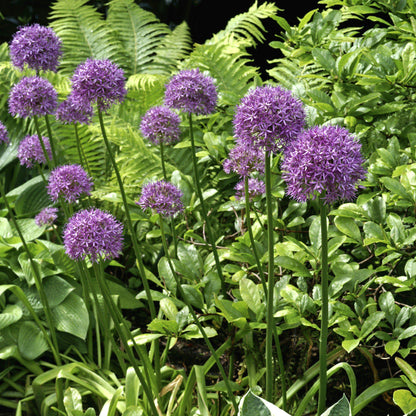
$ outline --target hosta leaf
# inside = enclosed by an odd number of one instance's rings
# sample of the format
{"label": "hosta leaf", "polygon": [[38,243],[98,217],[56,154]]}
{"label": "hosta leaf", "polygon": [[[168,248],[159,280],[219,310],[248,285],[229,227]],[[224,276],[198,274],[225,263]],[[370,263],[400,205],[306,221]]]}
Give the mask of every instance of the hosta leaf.
{"label": "hosta leaf", "polygon": [[48,350],[48,344],[43,333],[39,329],[35,323],[27,321],[20,326],[18,336],[17,343],[19,350],[21,354],[24,358],[29,360],[33,360],[37,358],[43,353]]}

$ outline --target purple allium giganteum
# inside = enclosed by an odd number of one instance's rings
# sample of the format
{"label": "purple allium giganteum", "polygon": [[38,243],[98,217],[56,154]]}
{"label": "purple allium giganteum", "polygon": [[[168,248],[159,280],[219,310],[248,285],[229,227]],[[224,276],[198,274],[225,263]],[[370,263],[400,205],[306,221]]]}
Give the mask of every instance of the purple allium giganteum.
{"label": "purple allium giganteum", "polygon": [[106,111],[117,101],[122,102],[127,94],[125,86],[125,79],[123,70],[108,59],[94,59],[88,58],[85,62],[79,65],[75,70],[71,79],[73,100],[86,104],[92,104],[97,103],[99,111]]}
{"label": "purple allium giganteum", "polygon": [[258,146],[254,146],[250,143],[239,141],[235,147],[230,150],[228,159],[223,162],[223,169],[228,174],[233,171],[242,177],[249,176],[252,172],[264,173],[265,167],[264,150]]}
{"label": "purple allium giganteum", "polygon": [[140,128],[142,135],[151,142],[156,145],[162,144],[173,144],[179,141],[180,135],[180,124],[181,120],[179,116],[170,109],[164,106],[157,106],[149,109],[143,117],[141,121]]}
{"label": "purple allium giganteum", "polygon": [[5,126],[1,121],[0,124],[0,142],[8,143],[9,141],[8,132]]}
{"label": "purple allium giganteum", "polygon": [[239,140],[246,141],[254,146],[262,146],[268,151],[275,153],[283,148],[286,144],[295,139],[304,127],[305,123],[305,113],[301,101],[294,97],[291,92],[278,86],[269,86],[267,85],[250,90],[243,98],[237,107],[233,122],[235,135]]}
{"label": "purple allium giganteum", "polygon": [[74,260],[79,260],[88,258],[93,262],[98,263],[102,258],[106,260],[118,257],[122,250],[123,242],[123,225],[114,217],[109,213],[96,208],[89,208],[77,212],[69,219],[64,229],[63,236],[64,245],[68,256]]}
{"label": "purple allium giganteum", "polygon": [[[266,190],[264,181],[256,178],[248,178],[248,188],[249,200],[252,200],[259,196],[265,194]],[[245,200],[245,179],[237,183],[234,189],[237,191],[235,196],[237,200]]]}
{"label": "purple allium giganteum", "polygon": [[214,112],[217,104],[217,92],[213,78],[202,73],[198,69],[183,70],[172,77],[166,86],[165,95],[165,105],[189,113],[200,115],[206,115]]}
{"label": "purple allium giganteum", "polygon": [[347,129],[335,126],[316,126],[303,132],[296,141],[292,142],[285,150],[284,157],[281,167],[283,172],[282,178],[286,181],[288,194],[297,201],[304,202],[309,198],[314,199],[318,196],[324,194],[324,199],[327,204],[331,204],[339,200],[350,200],[354,198],[359,181],[364,179],[366,172],[363,166],[364,160],[361,154],[361,144],[351,135]]}
{"label": "purple allium giganteum", "polygon": [[61,196],[67,203],[74,203],[83,195],[90,195],[90,191],[92,186],[92,180],[81,166],[76,164],[70,165],[63,165],[52,170],[48,180],[47,191],[53,202],[57,202]]}
{"label": "purple allium giganteum", "polygon": [[141,197],[137,203],[142,209],[151,209],[164,216],[172,216],[184,210],[183,204],[180,198],[184,195],[176,186],[169,182],[162,180],[143,185]]}
{"label": "purple allium giganteum", "polygon": [[90,103],[85,103],[81,101],[74,99],[72,94],[70,94],[65,101],[61,102],[56,111],[55,115],[57,120],[65,124],[73,123],[88,124],[90,123],[93,115],[93,108]]}
{"label": "purple allium giganteum", "polygon": [[10,46],[10,55],[12,64],[23,71],[25,65],[37,71],[42,70],[50,70],[56,72],[62,52],[61,47],[61,41],[51,28],[37,24],[21,27],[13,36]]}
{"label": "purple allium giganteum", "polygon": [[31,77],[23,77],[18,83],[14,85],[10,92],[9,99],[9,110],[12,115],[24,118],[35,116],[43,116],[54,113],[57,106],[57,93],[53,86],[47,79],[36,76]]}
{"label": "purple allium giganteum", "polygon": [[[42,164],[47,162],[41,143],[37,135],[30,136],[26,136],[19,144],[17,155],[21,165],[31,169],[36,163]],[[50,143],[47,137],[42,136],[42,141],[49,159],[52,159],[52,155]]]}
{"label": "purple allium giganteum", "polygon": [[44,225],[51,226],[56,220],[58,216],[57,213],[58,213],[58,209],[53,207],[45,207],[40,213],[35,216],[35,223],[40,227]]}

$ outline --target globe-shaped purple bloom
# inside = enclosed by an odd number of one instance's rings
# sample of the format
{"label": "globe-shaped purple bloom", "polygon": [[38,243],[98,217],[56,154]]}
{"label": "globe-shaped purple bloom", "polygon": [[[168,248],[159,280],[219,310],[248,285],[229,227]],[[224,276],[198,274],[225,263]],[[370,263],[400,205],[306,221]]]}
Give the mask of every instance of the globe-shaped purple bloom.
{"label": "globe-shaped purple bloom", "polygon": [[324,194],[324,199],[327,204],[331,204],[339,200],[350,200],[354,198],[359,181],[364,179],[366,172],[363,166],[364,160],[361,154],[361,144],[353,138],[347,129],[335,126],[316,126],[303,132],[296,141],[292,142],[285,150],[282,164],[283,178],[287,184],[287,191],[290,196],[300,202],[304,202],[308,199],[314,199],[318,196]]}
{"label": "globe-shaped purple bloom", "polygon": [[37,71],[42,70],[50,70],[56,72],[62,52],[61,47],[61,41],[51,28],[37,24],[21,27],[13,36],[10,46],[10,55],[12,64],[23,71],[25,64],[29,67]]}
{"label": "globe-shaped purple bloom", "polygon": [[166,86],[165,95],[165,104],[169,107],[184,111],[185,112],[200,115],[206,115],[214,112],[217,104],[217,92],[213,78],[202,73],[197,69],[184,70],[173,76]]}
{"label": "globe-shaped purple bloom", "polygon": [[93,114],[93,108],[90,103],[86,103],[78,100],[74,100],[73,96],[69,95],[65,101],[61,102],[56,111],[55,115],[57,120],[65,124],[74,123],[86,124],[90,124]]}
{"label": "globe-shaped purple bloom", "polygon": [[40,213],[35,216],[35,223],[40,227],[44,225],[51,226],[56,220],[58,216],[57,213],[58,213],[58,209],[53,207],[45,207]]}
{"label": "globe-shaped purple bloom", "polygon": [[98,263],[102,258],[106,260],[115,258],[119,256],[122,250],[123,244],[123,225],[113,216],[109,213],[96,208],[89,208],[77,212],[69,219],[64,229],[63,236],[64,245],[68,256],[74,260],[79,260],[88,258],[93,262]]}
{"label": "globe-shaped purple bloom", "polygon": [[0,142],[8,143],[9,141],[8,132],[5,126],[1,121],[0,124]]}
{"label": "globe-shaped purple bloom", "polygon": [[[264,181],[256,178],[248,178],[248,188],[249,200],[252,200],[257,197],[265,194],[266,190]],[[245,179],[237,183],[234,189],[237,191],[235,196],[237,200],[245,200]]]}
{"label": "globe-shaped purple bloom", "polygon": [[[19,144],[17,155],[21,165],[31,169],[36,163],[42,164],[47,162],[41,143],[37,135],[30,136],[26,136]],[[42,141],[49,159],[52,159],[52,155],[50,143],[47,137],[42,136]]]}
{"label": "globe-shaped purple bloom", "polygon": [[47,79],[36,76],[31,77],[23,77],[18,83],[14,85],[10,92],[9,99],[9,110],[12,115],[16,115],[22,118],[25,118],[33,116],[42,116],[54,113],[57,106],[57,93],[53,86]]}
{"label": "globe-shaped purple bloom", "polygon": [[143,185],[141,197],[137,203],[142,209],[151,209],[164,216],[173,216],[182,211],[184,207],[181,198],[183,194],[176,186],[169,182],[162,180]]}
{"label": "globe-shaped purple bloom", "polygon": [[180,117],[174,112],[171,109],[164,106],[157,106],[149,109],[143,117],[141,121],[140,128],[142,135],[151,142],[156,145],[162,144],[172,144],[178,142],[180,137]]}
{"label": "globe-shaped purple bloom", "polygon": [[264,173],[265,167],[264,151],[261,147],[252,145],[251,143],[239,141],[235,147],[230,150],[229,154],[229,158],[224,161],[223,164],[224,171],[228,174],[232,171],[243,177],[248,176],[254,172]]}
{"label": "globe-shaped purple bloom", "polygon": [[235,136],[254,145],[262,146],[268,151],[275,153],[283,148],[286,144],[295,139],[304,127],[305,123],[305,113],[301,101],[294,97],[291,92],[278,86],[269,86],[267,85],[250,90],[242,99],[236,110],[233,122]]}
{"label": "globe-shaped purple bloom", "polygon": [[67,203],[74,203],[83,195],[90,195],[90,191],[92,186],[92,180],[81,166],[76,164],[71,165],[63,165],[52,170],[48,180],[47,191],[53,202],[57,202],[61,196]]}
{"label": "globe-shaped purple bloom", "polygon": [[73,100],[92,104],[96,103],[100,111],[106,111],[117,101],[122,102],[127,94],[125,86],[125,79],[123,70],[108,59],[93,59],[89,58],[75,69],[74,73],[71,79]]}

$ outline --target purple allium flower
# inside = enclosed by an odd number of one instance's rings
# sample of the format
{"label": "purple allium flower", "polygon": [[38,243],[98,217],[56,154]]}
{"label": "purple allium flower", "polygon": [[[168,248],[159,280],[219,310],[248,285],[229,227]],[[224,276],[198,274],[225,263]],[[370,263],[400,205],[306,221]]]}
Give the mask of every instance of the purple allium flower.
{"label": "purple allium flower", "polygon": [[303,132],[296,141],[292,142],[285,150],[282,164],[283,178],[286,182],[288,194],[297,201],[304,202],[309,198],[315,199],[317,195],[325,194],[324,199],[328,205],[338,200],[351,200],[355,195],[358,182],[365,178],[366,171],[362,166],[364,160],[361,154],[361,144],[351,135],[347,129],[335,126],[316,126]]}
{"label": "purple allium flower", "polygon": [[93,262],[98,263],[101,258],[108,259],[112,259],[118,257],[122,250],[123,242],[123,225],[118,221],[109,213],[96,208],[89,208],[77,212],[69,219],[64,229],[63,236],[64,245],[68,256],[74,260],[79,260],[88,258]]}
{"label": "purple allium flower", "polygon": [[92,186],[92,180],[81,166],[76,164],[70,165],[63,165],[52,170],[48,180],[47,191],[53,202],[57,202],[61,196],[67,203],[75,203],[81,195],[90,195],[90,191]]}
{"label": "purple allium flower", "polygon": [[12,64],[23,71],[25,63],[28,67],[37,70],[50,70],[56,72],[62,52],[61,49],[61,41],[51,28],[37,24],[21,27],[13,36],[10,46],[10,53]]}
{"label": "purple allium flower", "polygon": [[123,70],[108,59],[101,60],[88,58],[85,62],[79,65],[75,70],[71,80],[74,100],[78,100],[82,102],[91,104],[96,103],[100,111],[107,111],[115,101],[122,102],[127,94],[125,86],[125,79]]}
{"label": "purple allium flower", "polygon": [[235,135],[240,139],[252,143],[253,145],[264,146],[267,151],[271,151],[275,153],[288,143],[296,138],[303,128],[305,124],[305,113],[301,101],[295,98],[290,91],[284,89],[278,86],[263,86],[251,90],[247,95],[243,97],[240,103],[237,107],[233,122]]}
{"label": "purple allium flower", "polygon": [[180,130],[179,126],[181,121],[179,116],[170,109],[163,106],[157,106],[149,109],[143,117],[140,126],[141,132],[144,137],[156,145],[163,143],[166,144],[172,144],[178,142],[180,137]]}
{"label": "purple allium flower", "polygon": [[[26,136],[19,144],[17,155],[22,166],[26,166],[28,168],[32,168],[34,164],[39,163],[39,164],[47,162],[41,143],[37,135],[30,136]],[[49,159],[52,159],[51,146],[48,138],[43,136],[42,135],[42,140]]]}
{"label": "purple allium flower", "polygon": [[0,123],[0,142],[8,143],[9,141],[8,133],[6,128],[4,124],[1,121]]}
{"label": "purple allium flower", "polygon": [[149,208],[164,216],[172,216],[184,210],[183,204],[181,198],[183,195],[181,191],[174,185],[172,183],[163,180],[143,185],[142,192],[140,199],[136,204],[140,205],[143,210]]}
{"label": "purple allium flower", "polygon": [[217,102],[217,91],[212,77],[202,74],[198,69],[184,70],[173,76],[166,86],[165,97],[165,104],[169,107],[184,111],[184,112],[202,115],[206,115],[214,112]]}
{"label": "purple allium flower", "polygon": [[58,213],[58,209],[53,207],[45,207],[40,213],[35,216],[35,223],[40,227],[44,225],[51,226],[56,220],[58,216],[57,213]]}
{"label": "purple allium flower", "polygon": [[78,100],[74,100],[73,96],[70,94],[66,100],[61,103],[58,107],[56,111],[56,119],[61,122],[65,124],[73,123],[90,124],[93,114],[93,108],[90,103],[86,103]]}
{"label": "purple allium flower", "polygon": [[36,76],[31,77],[23,77],[18,83],[14,85],[10,92],[9,99],[9,110],[12,115],[16,115],[22,118],[30,117],[35,115],[42,116],[54,113],[57,106],[57,93],[53,86],[47,79]]}
{"label": "purple allium flower", "polygon": [[253,146],[248,142],[240,141],[229,153],[229,158],[224,161],[223,164],[224,171],[228,174],[233,171],[242,177],[248,176],[254,172],[264,173],[265,166],[264,151],[260,146]]}
{"label": "purple allium flower", "polygon": [[[249,200],[252,200],[257,197],[265,194],[266,190],[264,181],[256,178],[248,178],[248,186]],[[236,185],[234,189],[237,191],[235,196],[237,200],[245,200],[245,180],[240,180]]]}

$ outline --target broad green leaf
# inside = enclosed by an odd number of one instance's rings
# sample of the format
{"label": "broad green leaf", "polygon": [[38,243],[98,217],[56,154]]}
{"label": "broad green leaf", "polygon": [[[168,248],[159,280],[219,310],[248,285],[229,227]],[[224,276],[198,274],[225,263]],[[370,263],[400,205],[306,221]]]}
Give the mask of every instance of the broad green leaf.
{"label": "broad green leaf", "polygon": [[396,405],[399,406],[405,415],[415,410],[416,408],[416,397],[413,396],[409,390],[401,389],[400,389],[393,392],[393,400]]}
{"label": "broad green leaf", "polygon": [[40,332],[36,324],[30,321],[25,321],[19,328],[17,343],[19,350],[21,354],[24,358],[29,360],[33,360],[37,358],[46,351],[48,350],[48,344],[42,332]]}
{"label": "broad green leaf", "polygon": [[82,411],[82,399],[81,395],[77,389],[75,388],[69,387],[65,390],[63,402],[64,402],[65,409],[69,416],[72,416],[74,411]]}
{"label": "broad green leaf", "polygon": [[354,339],[350,340],[346,340],[342,341],[342,347],[349,353],[357,347],[360,343],[360,339]]}
{"label": "broad green leaf", "polygon": [[166,297],[160,300],[160,307],[163,312],[168,319],[171,320],[175,321],[178,313],[178,310],[174,302],[170,299]]}
{"label": "broad green leaf", "polygon": [[291,416],[284,411],[273,404],[255,395],[249,390],[243,397],[240,401],[239,405],[239,409],[238,416]]}
{"label": "broad green leaf", "polygon": [[385,313],[386,320],[387,319],[391,325],[394,325],[394,321],[396,316],[395,307],[395,301],[393,296],[391,292],[385,292],[380,295],[378,302],[379,302],[380,309]]}
{"label": "broad green leaf", "polygon": [[311,277],[311,275],[309,271],[304,264],[303,264],[297,260],[288,256],[279,256],[275,258],[275,261],[276,265],[280,266],[285,269],[294,271],[297,276],[300,276]]}
{"label": "broad green leaf", "polygon": [[167,289],[168,289],[174,293],[172,294],[176,294],[176,290],[177,286],[175,278],[170,267],[168,259],[165,257],[163,257],[159,260],[158,265],[158,272],[161,279],[161,280],[165,282]]}
{"label": "broad green leaf", "polygon": [[380,224],[384,222],[386,215],[386,204],[382,196],[377,196],[362,205],[363,210],[364,210],[370,219],[376,223]]}
{"label": "broad green leaf", "polygon": [[139,379],[133,367],[129,367],[127,370],[125,380],[125,393],[126,409],[131,406],[133,407],[137,406],[140,384]]}
{"label": "broad green leaf", "polygon": [[400,334],[397,338],[399,340],[401,340],[412,337],[412,336],[416,335],[416,325],[414,325],[407,328],[402,332]]}
{"label": "broad green leaf", "polygon": [[360,334],[360,338],[364,338],[368,336],[377,326],[384,317],[385,313],[381,311],[373,313],[372,313],[368,316],[364,322],[361,327]]}
{"label": "broad green leaf", "polygon": [[357,241],[361,241],[361,234],[358,226],[353,218],[336,216],[334,220],[335,226],[343,233],[349,237]]}
{"label": "broad green leaf", "polygon": [[184,293],[184,295],[187,301],[193,306],[202,310],[204,306],[204,302],[203,297],[200,291],[195,287],[191,285],[183,284],[181,286]]}
{"label": "broad green leaf", "polygon": [[169,321],[157,318],[154,318],[148,325],[148,329],[151,331],[158,332],[162,334],[169,335],[177,335],[178,331],[178,323],[175,321]]}
{"label": "broad green leaf", "polygon": [[385,345],[385,349],[386,353],[392,356],[395,354],[400,347],[400,341],[396,340],[389,340]]}
{"label": "broad green leaf", "polygon": [[365,223],[363,227],[366,238],[364,240],[364,245],[375,244],[373,243],[381,242],[387,244],[388,240],[381,226],[371,221],[369,221]]}
{"label": "broad green leaf", "polygon": [[380,179],[380,180],[388,190],[390,190],[392,193],[397,195],[403,199],[413,203],[415,202],[413,198],[411,193],[407,192],[406,188],[397,180],[389,177],[384,177]]}
{"label": "broad green leaf", "polygon": [[0,315],[0,330],[1,330],[14,323],[18,321],[19,321],[23,314],[23,312],[21,308],[17,305],[10,304],[5,307],[3,311]]}
{"label": "broad green leaf", "polygon": [[349,402],[344,393],[342,397],[342,398],[323,413],[322,412],[322,416],[352,416],[352,414]]}
{"label": "broad green leaf", "polygon": [[399,357],[395,357],[395,361],[398,366],[409,379],[413,384],[416,384],[416,370],[409,364],[404,360]]}
{"label": "broad green leaf", "polygon": [[251,280],[246,278],[242,278],[239,283],[241,297],[247,304],[250,309],[257,314],[263,307],[259,290],[256,284]]}
{"label": "broad green leaf", "polygon": [[[144,345],[153,341],[163,336],[162,334],[144,333],[146,334],[141,334],[134,337],[134,340],[137,345]],[[128,341],[129,345],[133,346],[133,342],[132,341]]]}

